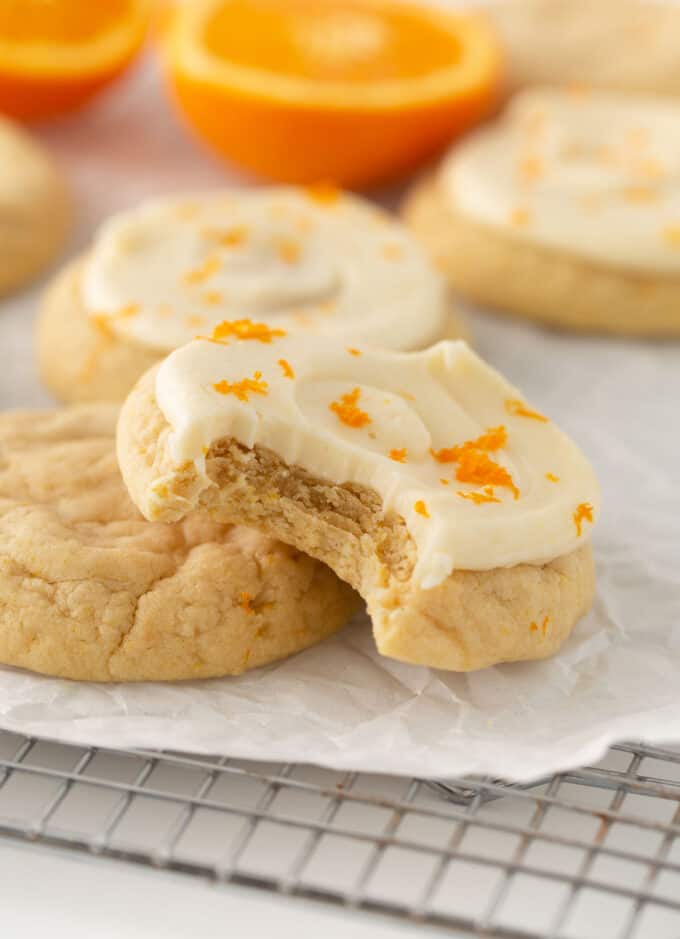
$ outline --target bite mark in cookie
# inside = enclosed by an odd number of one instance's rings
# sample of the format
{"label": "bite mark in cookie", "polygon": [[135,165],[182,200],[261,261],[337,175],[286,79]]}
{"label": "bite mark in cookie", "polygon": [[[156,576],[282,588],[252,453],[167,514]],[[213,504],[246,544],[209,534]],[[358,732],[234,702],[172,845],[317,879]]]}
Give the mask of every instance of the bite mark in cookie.
{"label": "bite mark in cookie", "polygon": [[[588,541],[591,525],[578,506],[589,505],[595,519],[600,497],[592,469],[574,444],[540,413],[522,403],[522,413],[509,413],[505,402],[522,400],[517,390],[474,355],[464,343],[441,343],[422,353],[400,354],[362,347],[360,357],[351,357],[326,339],[288,335],[269,345],[239,342],[222,347],[198,341],[174,353],[132,393],[122,412],[119,430],[119,457],[126,481],[136,503],[149,518],[176,519],[200,505],[216,518],[245,520],[326,561],[366,598],[380,651],[406,660],[453,669],[468,669],[509,659],[535,657],[537,644],[526,645],[530,622],[549,616],[556,625],[540,654],[556,649],[590,601],[593,573]],[[257,371],[267,391],[244,400],[214,392],[215,383],[238,383]],[[292,364],[295,379],[281,375],[280,357]]]}

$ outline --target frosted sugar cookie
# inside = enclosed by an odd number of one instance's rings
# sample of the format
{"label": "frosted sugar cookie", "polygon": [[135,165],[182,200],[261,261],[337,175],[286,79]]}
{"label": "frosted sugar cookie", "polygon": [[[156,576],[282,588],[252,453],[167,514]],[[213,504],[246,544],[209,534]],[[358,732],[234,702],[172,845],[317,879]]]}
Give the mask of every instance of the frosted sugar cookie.
{"label": "frosted sugar cookie", "polygon": [[69,202],[64,184],[56,168],[43,148],[20,128],[4,118],[0,118],[0,296],[33,279],[54,257],[64,242],[69,220]]}
{"label": "frosted sugar cookie", "polygon": [[0,415],[0,662],[42,673],[81,680],[110,681],[194,679],[236,674],[298,652],[340,629],[357,603],[351,590],[320,563],[253,530],[222,525],[196,515],[172,526],[145,522],[128,497],[116,463],[114,441],[116,408],[99,405],[49,412],[14,412]]}
{"label": "frosted sugar cookie", "polygon": [[140,381],[123,406],[118,431],[118,459],[134,501],[149,519],[178,520],[199,506],[217,520],[238,520],[258,528],[324,561],[366,598],[379,652],[397,659],[451,670],[471,670],[503,661],[542,658],[556,651],[592,600],[593,568],[589,538],[599,505],[598,487],[590,466],[574,444],[551,421],[524,402],[519,392],[472,353],[464,342],[442,342],[420,353],[394,353],[361,346],[347,350],[323,337],[282,336],[265,343],[233,339],[196,341],[175,352]]}
{"label": "frosted sugar cookie", "polygon": [[275,188],[214,192],[194,197],[173,197],[149,203],[112,219],[102,227],[87,258],[64,270],[46,295],[37,340],[41,372],[48,387],[62,400],[121,400],[144,371],[166,354],[226,319],[262,321],[270,327],[326,334],[342,345],[368,341],[396,349],[422,348],[445,336],[461,335],[453,314],[444,278],[434,270],[424,251],[398,222],[360,198],[343,194],[327,185],[305,189]]}
{"label": "frosted sugar cookie", "polygon": [[680,11],[671,3],[634,0],[501,0],[488,9],[508,56],[507,74],[512,88],[529,84],[575,82],[608,89],[680,95]]}
{"label": "frosted sugar cookie", "polygon": [[519,93],[501,119],[466,138],[448,154],[435,176],[417,185],[407,198],[403,212],[412,229],[428,247],[461,294],[494,308],[575,329],[646,335],[680,333],[680,106],[659,98],[543,89]]}

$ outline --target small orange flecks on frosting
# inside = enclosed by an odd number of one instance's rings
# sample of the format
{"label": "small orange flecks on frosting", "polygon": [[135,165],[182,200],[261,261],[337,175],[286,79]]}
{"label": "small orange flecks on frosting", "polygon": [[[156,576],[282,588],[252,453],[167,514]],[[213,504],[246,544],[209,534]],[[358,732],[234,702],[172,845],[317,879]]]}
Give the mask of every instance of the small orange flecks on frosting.
{"label": "small orange flecks on frosting", "polygon": [[545,478],[549,481],[553,483],[556,483],[560,481],[560,477],[549,472],[545,474]]}
{"label": "small orange flecks on frosting", "polygon": [[218,228],[205,228],[202,233],[207,238],[225,248],[235,248],[245,244],[249,236],[249,228],[245,225],[238,225],[226,229]]}
{"label": "small orange flecks on frosting", "polygon": [[184,282],[190,285],[202,283],[219,271],[221,265],[220,260],[216,257],[210,255],[202,264],[191,270],[187,271],[184,275]]}
{"label": "small orange flecks on frosting", "polygon": [[446,486],[450,485],[450,480],[445,478],[440,478],[440,480],[439,480],[441,484]]}
{"label": "small orange flecks on frosting", "polygon": [[111,317],[105,314],[91,314],[90,319],[95,329],[100,335],[103,338],[109,340],[113,338],[113,332],[111,328]]}
{"label": "small orange flecks on frosting", "polygon": [[341,196],[341,191],[335,184],[328,182],[322,181],[305,186],[305,191],[308,197],[316,203],[322,205],[327,206],[332,205],[338,202]]}
{"label": "small orange flecks on frosting", "polygon": [[295,264],[299,261],[301,254],[301,246],[297,240],[289,238],[283,238],[278,241],[276,248],[279,259],[284,263],[291,265]]}
{"label": "small orange flecks on frosting", "polygon": [[402,463],[406,462],[407,454],[407,448],[396,448],[390,450],[389,455],[390,459],[397,462]]}
{"label": "small orange flecks on frosting", "polygon": [[186,326],[191,329],[198,328],[202,327],[205,323],[205,318],[199,314],[189,314],[185,319]]}
{"label": "small orange flecks on frosting", "polygon": [[430,518],[430,514],[424,501],[422,500],[417,500],[414,505],[415,512],[422,516],[426,518]]}
{"label": "small orange flecks on frosting", "polygon": [[352,347],[347,347],[347,352],[351,355],[357,357],[361,355],[361,351],[359,349]]}
{"label": "small orange flecks on frosting", "polygon": [[625,201],[632,203],[649,203],[658,200],[658,191],[649,185],[628,185],[622,190],[622,194]]}
{"label": "small orange flecks on frosting", "polygon": [[530,155],[520,160],[518,167],[518,171],[521,178],[527,182],[532,182],[540,179],[544,175],[545,169],[544,163],[539,157]]}
{"label": "small orange flecks on frosting", "polygon": [[241,401],[249,401],[249,394],[255,394],[266,395],[268,392],[268,386],[267,382],[261,380],[262,373],[256,370],[252,378],[247,378],[233,383],[225,380],[213,384],[214,390],[221,394],[226,395],[232,394]]}
{"label": "small orange flecks on frosting", "polygon": [[413,401],[417,400],[416,399],[414,395],[408,392],[401,390],[397,392],[400,396],[406,400]]}
{"label": "small orange flecks on frosting", "polygon": [[354,428],[360,428],[372,422],[370,416],[359,408],[357,404],[361,393],[358,387],[350,392],[342,395],[339,401],[334,401],[329,405],[329,409],[336,414],[339,420],[347,426]]}
{"label": "small orange flecks on frosting", "polygon": [[283,359],[279,359],[277,364],[281,367],[284,377],[291,379],[295,379],[295,374],[293,368],[287,360]]}
{"label": "small orange flecks on frosting", "polygon": [[136,316],[140,310],[140,304],[132,302],[123,306],[112,315],[116,318],[130,318]]}
{"label": "small orange flecks on frosting", "polygon": [[518,399],[507,399],[505,402],[505,408],[508,413],[514,416],[522,417],[544,422],[549,422],[549,418],[542,414],[528,407],[525,403]]}
{"label": "small orange flecks on frosting", "polygon": [[500,425],[486,431],[478,438],[450,448],[443,448],[438,451],[431,450],[432,455],[439,463],[456,463],[465,449],[472,449],[486,451],[494,451],[503,448],[507,442],[507,434],[504,426]]}
{"label": "small orange flecks on frosting", "polygon": [[270,327],[264,323],[256,323],[249,319],[240,319],[242,320],[223,321],[216,326],[211,337],[204,337],[214,342],[222,343],[232,338],[239,340],[256,340],[266,344],[271,343],[272,339],[287,335],[285,330]]}
{"label": "small orange flecks on frosting", "polygon": [[504,425],[499,426],[488,430],[478,438],[450,448],[444,448],[438,451],[431,450],[431,454],[439,463],[456,463],[456,479],[460,482],[489,487],[496,486],[509,488],[517,500],[520,493],[508,471],[502,466],[489,458],[488,452],[501,449],[507,444],[507,435]]}
{"label": "small orange flecks on frosting", "polygon": [[201,298],[204,304],[213,306],[221,304],[224,299],[224,295],[220,291],[214,290],[207,290],[202,294]]}
{"label": "small orange flecks on frosting", "polygon": [[487,503],[500,503],[501,500],[495,497],[494,491],[492,486],[485,486],[482,492],[469,492],[457,491],[457,495],[462,498],[471,501],[477,505]]}
{"label": "small orange flecks on frosting", "polygon": [[510,489],[515,499],[519,498],[520,493],[510,474],[504,467],[490,459],[484,451],[472,448],[463,448],[457,462],[456,473],[456,479],[460,482],[484,486],[497,486]]}
{"label": "small orange flecks on frosting", "polygon": [[584,521],[593,522],[593,506],[589,503],[580,503],[577,507],[573,514],[573,519],[579,538],[582,534],[582,524]]}
{"label": "small orange flecks on frosting", "polygon": [[680,248],[680,223],[671,225],[665,227],[662,232],[664,240],[670,245],[674,247]]}
{"label": "small orange flecks on frosting", "polygon": [[509,218],[509,222],[512,227],[520,228],[529,224],[531,217],[530,213],[526,208],[520,207],[515,207],[510,213]]}
{"label": "small orange flecks on frosting", "polygon": [[388,242],[383,247],[382,252],[383,256],[386,260],[395,261],[401,259],[403,255],[403,246],[395,242]]}
{"label": "small orange flecks on frosting", "polygon": [[244,611],[249,615],[253,615],[255,611],[252,607],[252,598],[250,594],[246,591],[242,591],[239,595],[239,604]]}

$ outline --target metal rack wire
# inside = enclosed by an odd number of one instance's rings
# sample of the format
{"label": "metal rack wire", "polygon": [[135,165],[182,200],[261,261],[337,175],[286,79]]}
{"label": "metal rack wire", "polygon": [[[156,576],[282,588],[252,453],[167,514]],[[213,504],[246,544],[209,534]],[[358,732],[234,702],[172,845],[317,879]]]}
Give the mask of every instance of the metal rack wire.
{"label": "metal rack wire", "polygon": [[315,900],[500,939],[677,939],[680,935],[680,750],[633,744],[616,745],[598,766],[559,774],[525,787],[483,777],[435,783],[326,770],[301,764],[276,765],[165,752],[119,751],[63,745],[0,732],[0,835]]}

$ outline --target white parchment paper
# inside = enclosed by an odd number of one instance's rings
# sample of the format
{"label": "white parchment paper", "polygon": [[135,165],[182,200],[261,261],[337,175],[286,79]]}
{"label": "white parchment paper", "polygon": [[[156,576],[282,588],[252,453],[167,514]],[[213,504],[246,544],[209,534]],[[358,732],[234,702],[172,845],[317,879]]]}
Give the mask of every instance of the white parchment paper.
{"label": "white parchment paper", "polygon": [[[19,732],[105,746],[166,748],[269,760],[302,760],[336,767],[431,776],[483,771],[519,780],[595,760],[611,741],[627,737],[680,742],[680,342],[639,342],[563,335],[479,313],[472,322],[478,350],[575,438],[595,464],[603,486],[604,510],[594,538],[599,573],[597,601],[557,658],[541,663],[503,666],[468,675],[453,675],[391,662],[376,655],[367,622],[358,621],[339,636],[288,661],[238,678],[176,685],[86,685],[0,668],[0,726]],[[40,132],[71,180],[79,219],[70,253],[83,249],[99,219],[148,195],[236,182],[236,177],[200,149],[171,115],[152,70],[143,67],[88,112]],[[46,406],[50,400],[39,388],[32,359],[31,332],[38,291],[34,290],[4,302],[0,308],[0,407]]]}

